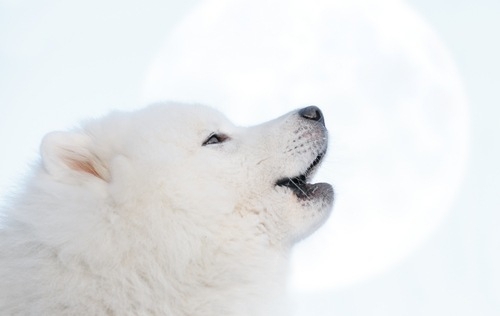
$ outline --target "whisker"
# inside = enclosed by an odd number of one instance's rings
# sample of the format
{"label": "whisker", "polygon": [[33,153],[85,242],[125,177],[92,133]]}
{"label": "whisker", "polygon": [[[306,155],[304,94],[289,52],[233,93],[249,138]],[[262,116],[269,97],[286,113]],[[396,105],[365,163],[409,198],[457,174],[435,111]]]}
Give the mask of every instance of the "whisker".
{"label": "whisker", "polygon": [[[306,183],[305,178],[299,177],[301,178],[293,178],[295,179],[288,178],[293,184],[304,196],[309,197],[309,196],[302,188],[297,182],[300,181],[303,185],[304,184]],[[295,181],[294,181],[294,179],[297,180],[299,181]]]}

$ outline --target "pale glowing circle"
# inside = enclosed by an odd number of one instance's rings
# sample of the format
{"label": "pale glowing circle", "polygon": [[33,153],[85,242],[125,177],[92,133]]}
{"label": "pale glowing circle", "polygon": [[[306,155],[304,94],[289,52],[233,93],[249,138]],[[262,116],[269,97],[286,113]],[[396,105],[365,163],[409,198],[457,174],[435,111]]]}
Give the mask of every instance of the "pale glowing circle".
{"label": "pale glowing circle", "polygon": [[437,227],[449,209],[462,179],[469,141],[468,117],[465,99],[457,71],[447,50],[433,31],[411,8],[399,1],[265,0],[217,1],[205,1],[179,24],[152,65],[144,85],[145,100],[169,99],[200,102],[218,107],[234,121],[243,124],[251,124],[270,119],[298,107],[314,104],[323,108],[332,138],[330,155],[316,179],[334,184],[337,194],[333,214],[328,223],[309,239],[298,245],[294,254],[292,283],[295,289],[319,289],[351,284],[382,272],[408,255]]}

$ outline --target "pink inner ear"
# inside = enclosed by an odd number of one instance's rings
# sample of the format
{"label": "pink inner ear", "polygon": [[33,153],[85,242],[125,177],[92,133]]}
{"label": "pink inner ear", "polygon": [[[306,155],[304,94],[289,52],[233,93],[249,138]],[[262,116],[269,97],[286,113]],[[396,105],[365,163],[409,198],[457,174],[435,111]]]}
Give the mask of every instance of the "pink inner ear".
{"label": "pink inner ear", "polygon": [[72,159],[68,159],[68,166],[72,169],[80,172],[84,172],[95,176],[104,180],[102,176],[98,173],[92,164],[88,161],[83,161]]}

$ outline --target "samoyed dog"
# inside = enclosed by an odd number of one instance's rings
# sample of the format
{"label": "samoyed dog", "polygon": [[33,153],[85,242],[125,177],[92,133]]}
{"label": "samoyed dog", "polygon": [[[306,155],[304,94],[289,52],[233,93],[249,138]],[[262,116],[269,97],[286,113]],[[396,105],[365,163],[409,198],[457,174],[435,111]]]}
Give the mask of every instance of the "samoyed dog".
{"label": "samoyed dog", "polygon": [[310,180],[327,152],[328,137],[322,112],[313,106],[294,111],[272,121],[248,128],[236,127],[217,111],[200,105],[159,104],[131,113],[117,112],[101,119],[86,122],[79,130],[49,133],[43,140],[40,151],[41,159],[26,187],[2,214],[0,237],[0,315],[168,315],[172,316],[279,315],[286,309],[282,299],[286,284],[287,258],[293,244],[315,231],[328,218],[333,202],[333,187],[324,183],[311,184]]}

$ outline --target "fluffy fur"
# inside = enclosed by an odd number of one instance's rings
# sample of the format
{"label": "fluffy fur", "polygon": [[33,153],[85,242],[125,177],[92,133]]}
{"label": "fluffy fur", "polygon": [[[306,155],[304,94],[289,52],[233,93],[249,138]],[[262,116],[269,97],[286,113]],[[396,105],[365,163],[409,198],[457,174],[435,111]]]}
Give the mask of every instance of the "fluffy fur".
{"label": "fluffy fur", "polygon": [[291,246],[317,229],[327,219],[333,200],[333,191],[328,184],[301,184],[291,178],[301,176],[304,181],[310,179],[327,146],[327,133],[323,122],[306,117],[296,110],[273,121],[249,128],[236,127],[215,110],[197,105],[159,104],[131,113],[116,112],[102,119],[87,122],[81,129],[67,132],[54,132],[45,137],[41,146],[41,160],[26,188],[4,213],[0,233],[0,315],[169,315],[173,316],[278,315],[283,309],[281,298],[285,285],[288,254]]}

